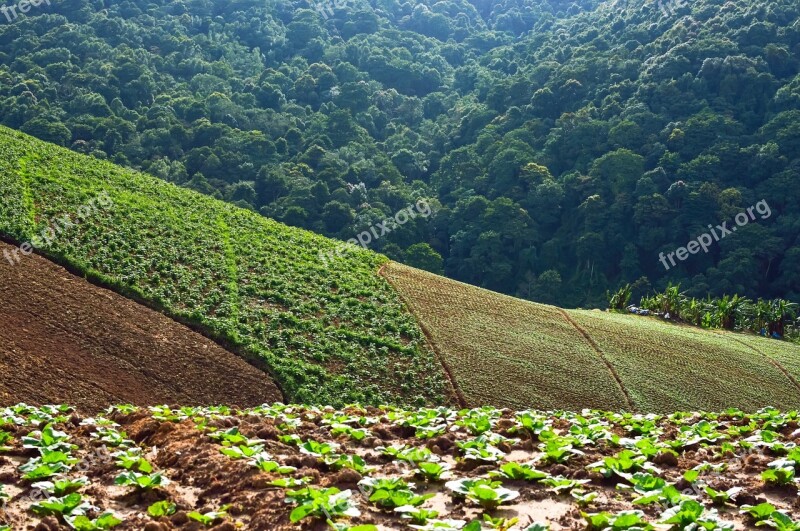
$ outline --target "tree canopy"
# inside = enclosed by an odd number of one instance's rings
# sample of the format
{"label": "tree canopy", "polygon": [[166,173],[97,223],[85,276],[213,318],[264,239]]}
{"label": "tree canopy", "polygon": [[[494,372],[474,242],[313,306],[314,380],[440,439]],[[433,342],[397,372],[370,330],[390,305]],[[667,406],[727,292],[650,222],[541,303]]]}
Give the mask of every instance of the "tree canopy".
{"label": "tree canopy", "polygon": [[[666,9],[651,1],[471,0],[398,0],[330,2],[231,0],[64,0],[37,8],[0,27],[0,123],[71,149],[140,169],[171,182],[219,197],[276,219],[345,240],[427,197],[437,213],[411,220],[372,242],[372,248],[417,266],[506,293],[571,306],[604,304],[606,291],[644,277],[654,288],[680,283],[695,297],[736,292],[751,297],[800,299],[798,235],[800,220],[800,6],[796,1],[700,0]],[[670,270],[659,264],[659,253],[670,252],[763,199],[773,215]]]}

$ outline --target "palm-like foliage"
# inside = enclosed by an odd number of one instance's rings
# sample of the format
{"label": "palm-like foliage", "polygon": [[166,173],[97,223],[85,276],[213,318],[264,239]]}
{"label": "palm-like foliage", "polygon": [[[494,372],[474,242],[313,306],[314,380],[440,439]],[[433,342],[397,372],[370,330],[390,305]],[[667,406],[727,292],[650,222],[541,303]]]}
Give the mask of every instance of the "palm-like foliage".
{"label": "palm-like foliage", "polygon": [[624,310],[629,304],[632,294],[632,288],[630,284],[627,284],[613,293],[607,291],[607,296],[609,303],[609,308],[613,310]]}
{"label": "palm-like foliage", "polygon": [[705,299],[688,298],[680,291],[680,287],[670,284],[664,292],[643,297],[640,306],[661,315],[669,314],[672,319],[709,329],[718,328],[733,330],[750,331],[764,335],[800,339],[800,319],[798,319],[799,305],[782,299],[752,301],[748,298],[737,295],[726,295],[718,299],[713,299],[709,296]]}

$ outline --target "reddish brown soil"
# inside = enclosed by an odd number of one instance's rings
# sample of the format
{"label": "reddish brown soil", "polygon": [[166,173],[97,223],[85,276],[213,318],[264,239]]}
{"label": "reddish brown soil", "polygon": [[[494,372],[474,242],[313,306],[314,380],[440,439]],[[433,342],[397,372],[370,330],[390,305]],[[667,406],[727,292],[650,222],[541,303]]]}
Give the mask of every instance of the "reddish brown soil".
{"label": "reddish brown soil", "polygon": [[[322,461],[280,441],[280,435],[292,433],[304,441],[337,442],[343,454],[360,456],[374,469],[368,476],[411,479],[409,469],[381,454],[379,445],[426,447],[452,466],[456,478],[481,477],[498,468],[500,463],[482,465],[457,458],[456,442],[474,439],[465,429],[450,422],[445,434],[425,441],[415,437],[415,430],[388,420],[386,410],[370,407],[363,409],[352,407],[336,413],[375,419],[369,426],[371,435],[359,441],[333,437],[319,410],[292,408],[289,415],[304,420],[293,430],[280,418],[254,411],[220,415],[195,410],[189,419],[160,420],[144,409],[127,414],[110,414],[120,433],[141,449],[141,455],[170,482],[149,492],[115,485],[115,479],[121,470],[109,452],[116,451],[98,440],[96,422],[69,413],[56,427],[66,432],[75,448],[72,454],[82,463],[69,476],[86,475],[89,484],[80,489],[82,496],[103,511],[112,510],[123,522],[116,530],[166,531],[170,529],[197,531],[203,527],[187,518],[189,511],[207,512],[228,504],[228,514],[211,531],[246,529],[257,531],[324,531],[324,522],[309,517],[294,525],[289,521],[293,505],[286,502],[285,489],[269,485],[281,475],[262,472],[243,459],[235,460],[221,454],[222,443],[212,440],[210,433],[236,427],[246,438],[259,438],[264,451],[281,464],[298,468],[287,477],[309,477],[314,488],[334,487],[349,490],[362,515],[351,520],[351,525],[375,523],[380,531],[408,528],[392,511],[381,511],[357,490],[362,475],[348,468],[335,472]],[[608,479],[596,472],[588,472],[585,466],[616,454],[620,449],[605,439],[584,448],[585,454],[571,457],[564,465],[539,461],[535,467],[550,474],[590,480],[585,489],[600,495],[588,508],[580,509],[568,494],[553,492],[540,483],[504,480],[506,486],[520,493],[519,499],[492,512],[495,517],[519,517],[522,530],[533,521],[550,521],[553,531],[587,529],[580,510],[592,512],[642,509],[651,521],[657,521],[666,506],[632,506],[633,492],[616,488],[622,478]],[[737,529],[753,528],[751,519],[739,513],[742,505],[769,502],[795,518],[798,505],[796,486],[767,487],[758,476],[776,456],[768,452],[720,456],[718,445],[686,447],[678,458],[653,458],[662,471],[656,473],[687,494],[695,493],[698,500],[709,510],[712,505],[699,486],[693,491],[682,478],[686,470],[705,462],[730,466],[724,474],[704,473],[700,482],[721,491],[737,485],[743,489],[735,500],[718,508],[722,519],[735,523]],[[1,427],[13,436],[8,448],[0,453],[0,488],[7,487],[8,503],[0,506],[0,524],[10,524],[14,530],[65,531],[69,528],[50,517],[41,520],[30,511],[38,490],[20,478],[19,466],[38,454],[36,450],[22,448],[20,441],[35,427],[9,424]],[[416,480],[418,491],[436,494],[424,507],[437,509],[448,518],[471,520],[480,516],[479,508],[451,496],[441,482],[428,484]],[[525,432],[515,432],[519,439],[500,444],[507,462],[525,463],[540,455],[538,438]],[[175,503],[177,512],[172,517],[150,518],[146,513],[148,506],[161,499]],[[512,435],[508,430],[515,425],[514,412],[504,411],[492,431]],[[664,433],[654,437],[667,442],[679,435],[678,426],[663,418],[658,424]],[[781,428],[781,441],[798,442],[796,421]],[[575,423],[551,417],[553,428],[562,435],[570,432]],[[724,416],[719,418],[729,426],[745,424]],[[618,426],[612,427],[617,436],[630,435]]]}
{"label": "reddish brown soil", "polygon": [[[62,268],[38,256],[28,256],[15,266],[0,258],[0,404],[27,403],[70,403],[82,409],[97,410],[110,404],[131,402],[142,405],[177,403],[198,405],[228,403],[249,406],[280,401],[281,393],[269,376],[210,340],[161,314],[72,275]],[[0,254],[11,247],[0,241]]]}

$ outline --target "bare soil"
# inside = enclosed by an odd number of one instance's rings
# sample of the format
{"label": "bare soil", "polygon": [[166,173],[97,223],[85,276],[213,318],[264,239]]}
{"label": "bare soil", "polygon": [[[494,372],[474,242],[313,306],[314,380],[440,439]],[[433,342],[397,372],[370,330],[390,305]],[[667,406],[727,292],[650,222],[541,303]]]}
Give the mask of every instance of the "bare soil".
{"label": "bare soil", "polygon": [[[352,407],[338,413],[375,419],[369,426],[371,435],[359,441],[333,436],[322,412],[333,411],[295,407],[286,412],[301,423],[288,429],[283,415],[273,416],[254,411],[219,415],[195,411],[186,418],[156,418],[147,409],[110,415],[120,433],[141,449],[141,454],[170,482],[149,492],[115,485],[115,477],[122,471],[110,454],[116,450],[98,440],[96,421],[69,414],[55,426],[67,433],[80,464],[69,476],[86,475],[89,484],[79,490],[99,511],[112,511],[124,521],[115,530],[199,530],[204,527],[187,517],[193,511],[206,513],[228,505],[228,514],[208,527],[219,531],[238,529],[289,531],[327,529],[323,520],[308,518],[294,525],[289,518],[294,506],[286,501],[286,489],[269,484],[280,477],[309,478],[313,487],[348,489],[362,514],[348,522],[352,525],[372,523],[380,530],[408,529],[407,523],[392,512],[379,510],[357,487],[362,475],[350,469],[334,470],[322,461],[281,440],[280,435],[292,433],[304,441],[334,442],[342,453],[361,456],[373,469],[371,477],[392,478],[403,477],[418,484],[418,491],[436,495],[424,507],[440,511],[442,517],[472,520],[482,513],[475,505],[452,497],[441,482],[426,483],[409,477],[410,469],[382,454],[378,446],[405,446],[429,449],[450,466],[456,478],[477,478],[498,467],[500,463],[475,466],[459,458],[455,442],[473,439],[463,428],[451,423],[444,434],[427,440],[418,439],[412,429],[388,420],[386,409]],[[607,478],[585,467],[620,451],[609,441],[601,440],[564,464],[538,462],[537,468],[552,475],[591,480],[584,488],[599,495],[590,507],[580,508],[567,493],[557,493],[536,482],[504,480],[506,486],[520,493],[519,499],[492,512],[493,517],[520,518],[519,531],[534,521],[548,522],[552,530],[588,528],[581,511],[592,512],[643,509],[649,520],[656,521],[664,507],[631,505],[634,494],[628,489],[619,490],[622,478]],[[753,528],[753,520],[739,513],[743,505],[770,502],[787,514],[797,516],[797,488],[793,485],[780,488],[767,487],[758,475],[776,456],[759,452],[740,457],[719,456],[719,445],[688,447],[673,459],[657,459],[660,475],[689,494],[682,474],[701,463],[727,464],[730,468],[723,474],[703,473],[701,483],[719,490],[741,487],[742,491],[733,501],[718,507],[720,516],[740,529]],[[2,426],[14,436],[5,451],[0,452],[0,484],[11,497],[0,509],[0,524],[10,524],[12,529],[67,530],[63,522],[51,517],[40,519],[30,511],[36,489],[21,479],[19,466],[38,454],[36,450],[23,448],[20,442],[35,426]],[[259,440],[265,451],[280,464],[298,468],[288,476],[262,472],[244,459],[235,460],[220,453],[222,445],[208,435],[236,427],[243,436]],[[521,438],[506,446],[504,462],[524,463],[541,456],[535,436],[517,433]],[[176,513],[168,517],[148,517],[146,508],[161,499],[176,504]],[[506,433],[515,424],[513,412],[506,410],[495,424],[494,433]],[[679,433],[676,424],[662,418],[660,441],[672,441]],[[781,428],[779,439],[793,443],[798,433],[796,422]],[[551,417],[556,433],[568,434],[576,423]],[[741,422],[721,416],[722,430]],[[699,490],[695,497],[710,510],[710,500]],[[623,435],[623,429],[613,425],[613,432]]]}
{"label": "bare soil", "polygon": [[82,410],[97,410],[115,403],[134,403],[144,405],[175,403],[194,405],[225,403],[249,406],[280,401],[282,397],[279,389],[268,375],[212,341],[167,317],[112,292],[93,285],[45,259],[35,255],[25,257],[14,267],[2,255],[2,251],[14,248],[0,241],[0,405],[24,402],[31,404],[70,403]]}

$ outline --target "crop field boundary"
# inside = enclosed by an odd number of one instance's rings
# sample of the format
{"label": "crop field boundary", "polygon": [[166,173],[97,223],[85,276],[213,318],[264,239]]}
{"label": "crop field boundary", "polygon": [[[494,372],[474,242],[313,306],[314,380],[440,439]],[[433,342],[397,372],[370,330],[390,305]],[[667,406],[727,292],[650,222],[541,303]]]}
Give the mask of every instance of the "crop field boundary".
{"label": "crop field boundary", "polygon": [[726,334],[720,331],[714,331],[718,334],[731,339],[753,351],[759,354],[769,361],[774,366],[783,373],[786,378],[793,384],[796,389],[800,392],[800,384],[785,368],[779,361],[768,355],[759,349],[743,341],[734,334],[736,333],[728,333]]}
{"label": "crop field boundary", "polygon": [[584,338],[598,355],[613,377],[622,392],[631,411],[637,411],[628,390],[623,383],[619,375],[613,366],[609,361],[602,350],[586,330],[581,327],[563,308],[556,308],[559,312]]}
{"label": "crop field boundary", "polygon": [[[59,255],[48,253],[44,250],[33,248],[33,253],[62,267],[71,275],[85,280],[96,287],[108,290],[131,300],[144,307],[157,312],[212,341],[222,348],[234,354],[249,364],[265,373],[273,382],[281,394],[281,402],[288,403],[287,396],[279,379],[275,377],[271,368],[267,362],[244,348],[229,341],[225,338],[215,334],[207,328],[189,318],[174,314],[156,301],[146,298],[135,290],[116,282],[107,279],[101,274],[91,269],[84,268],[79,264]],[[23,243],[8,234],[0,232],[0,241],[17,247]]]}
{"label": "crop field boundary", "polygon": [[416,319],[426,339],[426,342],[433,352],[437,360],[442,367],[444,373],[450,385],[461,408],[467,408],[468,406],[465,396],[458,385],[451,369],[444,356],[440,351],[431,333],[426,324],[418,315],[413,306],[401,291],[394,285],[389,277],[383,272],[392,261],[387,261],[379,267],[377,274],[390,284],[395,291],[402,302]]}

